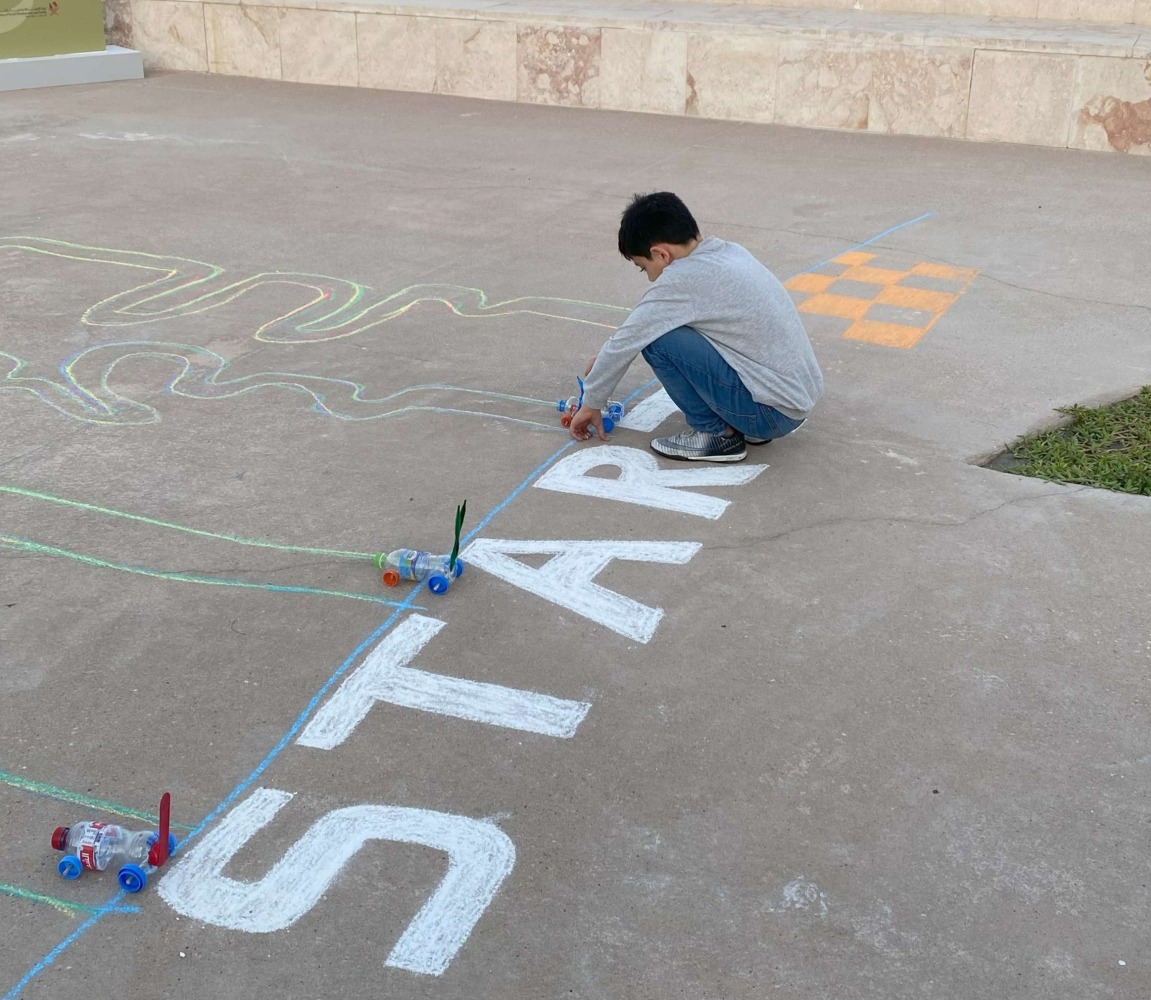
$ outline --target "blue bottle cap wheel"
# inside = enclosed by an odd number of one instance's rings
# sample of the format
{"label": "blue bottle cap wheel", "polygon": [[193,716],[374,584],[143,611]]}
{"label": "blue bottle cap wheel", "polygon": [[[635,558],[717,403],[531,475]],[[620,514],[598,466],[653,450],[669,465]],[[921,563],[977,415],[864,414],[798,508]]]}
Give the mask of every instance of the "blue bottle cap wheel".
{"label": "blue bottle cap wheel", "polygon": [[134,893],[141,891],[147,884],[147,874],[139,865],[129,864],[121,868],[118,874],[118,881],[121,887],[127,892]]}
{"label": "blue bottle cap wheel", "polygon": [[79,878],[83,868],[81,861],[76,855],[67,855],[58,862],[58,871],[60,875],[66,879],[72,880]]}

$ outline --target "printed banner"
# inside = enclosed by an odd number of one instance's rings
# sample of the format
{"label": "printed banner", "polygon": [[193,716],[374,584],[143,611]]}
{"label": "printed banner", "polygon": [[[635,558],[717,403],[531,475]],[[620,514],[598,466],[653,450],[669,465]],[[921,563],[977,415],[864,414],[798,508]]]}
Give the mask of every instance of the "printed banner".
{"label": "printed banner", "polygon": [[0,58],[29,57],[105,50],[102,0],[0,0]]}

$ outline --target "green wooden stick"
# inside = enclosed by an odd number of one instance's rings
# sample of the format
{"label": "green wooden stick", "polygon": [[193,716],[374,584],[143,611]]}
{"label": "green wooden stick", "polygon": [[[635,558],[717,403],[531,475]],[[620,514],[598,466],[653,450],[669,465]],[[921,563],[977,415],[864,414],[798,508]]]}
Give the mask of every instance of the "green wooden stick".
{"label": "green wooden stick", "polygon": [[466,499],[462,504],[457,506],[455,525],[455,536],[454,543],[449,563],[449,570],[454,573],[460,544],[460,537],[466,511]]}

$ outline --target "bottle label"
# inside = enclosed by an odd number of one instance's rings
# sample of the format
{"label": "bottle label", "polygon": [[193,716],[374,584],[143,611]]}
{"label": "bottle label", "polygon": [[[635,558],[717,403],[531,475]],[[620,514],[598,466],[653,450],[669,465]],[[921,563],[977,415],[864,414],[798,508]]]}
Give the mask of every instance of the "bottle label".
{"label": "bottle label", "polygon": [[104,836],[104,830],[107,824],[100,822],[94,822],[89,824],[79,844],[78,856],[84,869],[93,871],[98,870],[96,862],[96,852]]}
{"label": "bottle label", "polygon": [[403,550],[399,558],[397,568],[402,579],[407,580],[416,580],[414,566],[415,560],[418,554],[415,550]]}

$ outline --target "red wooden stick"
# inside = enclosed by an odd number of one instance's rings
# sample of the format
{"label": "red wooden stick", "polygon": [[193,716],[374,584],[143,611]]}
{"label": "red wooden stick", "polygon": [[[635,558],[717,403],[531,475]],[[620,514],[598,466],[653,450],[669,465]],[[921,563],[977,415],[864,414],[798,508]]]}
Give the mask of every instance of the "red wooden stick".
{"label": "red wooden stick", "polygon": [[155,868],[161,867],[168,859],[169,851],[170,803],[171,797],[169,792],[165,792],[161,799],[159,816],[160,820],[159,836],[149,853],[149,864]]}

